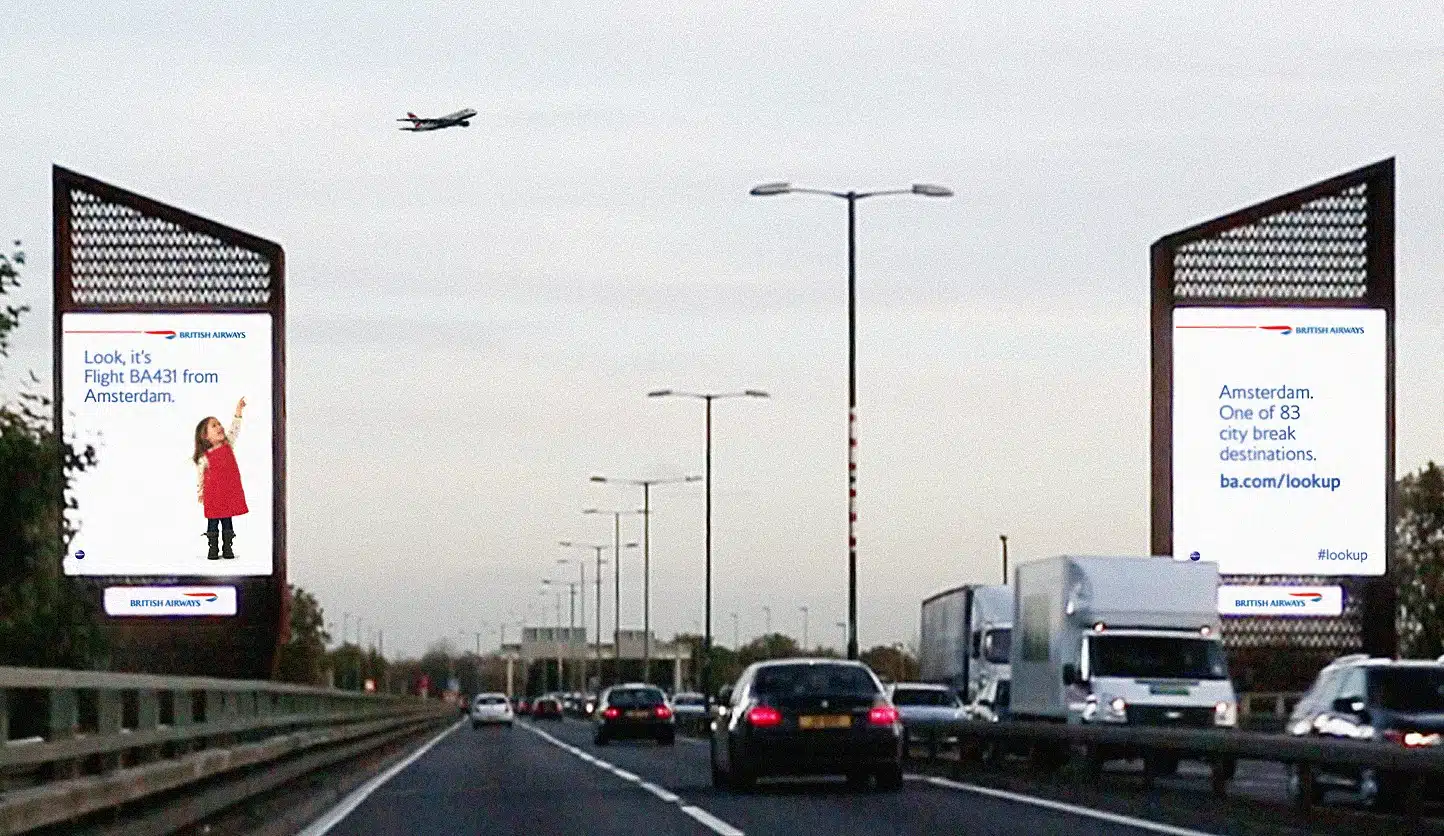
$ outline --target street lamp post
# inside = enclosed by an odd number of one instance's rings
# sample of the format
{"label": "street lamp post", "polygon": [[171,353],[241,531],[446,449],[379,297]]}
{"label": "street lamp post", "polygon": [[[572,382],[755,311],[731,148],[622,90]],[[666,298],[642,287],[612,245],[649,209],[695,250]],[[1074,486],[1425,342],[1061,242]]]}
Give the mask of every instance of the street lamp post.
{"label": "street lamp post", "polygon": [[1004,586],[1008,584],[1008,576],[1007,565],[1008,561],[1007,544],[1007,535],[999,535],[1002,545],[1002,560],[1003,582]]}
{"label": "street lamp post", "polygon": [[[609,513],[614,516],[614,649],[613,684],[621,684],[620,623],[620,551],[623,547],[620,538],[620,518],[623,514],[633,512],[590,508],[582,510],[584,514],[598,514]],[[637,543],[630,543],[625,547],[630,548],[636,547]],[[639,510],[638,514],[644,513]]]}
{"label": "street lamp post", "polygon": [[763,610],[765,617],[765,628],[764,635],[769,635],[772,633],[771,618],[771,607],[765,605],[760,608]]}
{"label": "street lamp post", "polygon": [[[583,648],[585,652],[585,628],[586,624],[585,607],[585,594],[586,588],[585,571],[586,561],[580,558],[575,560],[563,558],[558,560],[558,565],[569,565],[574,562],[578,565],[580,572],[579,578],[580,602],[580,609],[578,623],[583,629]],[[587,676],[587,660],[584,651],[581,656],[581,674],[582,690],[586,690]],[[571,636],[568,643],[571,644]]]}
{"label": "street lamp post", "polygon": [[[600,687],[602,677],[601,646],[601,569],[608,561],[601,558],[602,552],[613,548],[614,546],[576,543],[569,541],[560,541],[559,546],[568,547],[589,548],[595,550],[596,556],[596,570],[595,575],[596,597],[595,605],[596,611],[596,635],[594,647],[598,683]],[[626,543],[621,548],[636,548],[638,543]],[[614,559],[620,559],[614,553]]]}
{"label": "street lamp post", "polygon": [[809,608],[806,606],[800,606],[799,609],[802,613],[803,617],[802,649],[805,654],[808,649],[808,630]]}
{"label": "street lamp post", "polygon": [[855,292],[855,206],[857,201],[864,198],[887,195],[912,194],[933,197],[950,197],[954,193],[946,187],[926,184],[915,184],[909,189],[888,190],[871,192],[842,192],[796,187],[788,183],[767,183],[755,187],[749,191],[752,196],[771,196],[792,193],[817,194],[846,199],[848,207],[848,328],[849,336],[848,359],[848,503],[849,559],[848,612],[849,632],[847,653],[849,659],[858,659],[857,614],[856,507],[857,448],[856,425],[856,315]]}
{"label": "street lamp post", "polygon": [[711,507],[711,468],[712,454],[711,427],[712,401],[719,399],[741,397],[770,398],[766,391],[749,389],[739,392],[701,394],[664,389],[649,392],[647,397],[665,397],[670,396],[695,398],[704,400],[706,405],[706,455],[705,478],[706,509],[705,516],[705,631],[703,643],[702,676],[702,689],[704,697],[704,708],[710,712],[713,695],[711,690],[712,606]]}
{"label": "street lamp post", "polygon": [[835,622],[835,626],[842,630],[842,635],[844,639],[844,643],[846,642],[847,634],[847,630],[848,624],[844,621]]}
{"label": "street lamp post", "polygon": [[650,622],[650,570],[649,549],[650,487],[654,485],[700,481],[702,477],[693,475],[664,479],[638,480],[621,480],[595,475],[589,480],[599,483],[617,483],[643,486],[644,504],[642,511],[644,523],[643,551],[644,567],[644,653],[644,672],[643,681],[650,684],[650,653],[651,645]]}

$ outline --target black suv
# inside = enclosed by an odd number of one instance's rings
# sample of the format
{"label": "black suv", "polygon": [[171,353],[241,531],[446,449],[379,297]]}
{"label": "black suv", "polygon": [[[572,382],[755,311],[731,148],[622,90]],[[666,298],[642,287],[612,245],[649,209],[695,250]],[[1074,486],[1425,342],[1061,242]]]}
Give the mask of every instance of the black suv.
{"label": "black suv", "polygon": [[651,738],[663,745],[672,745],[675,740],[675,718],[663,692],[659,688],[644,684],[629,684],[610,687],[601,694],[594,716],[594,744],[605,745],[612,740],[628,738]]}
{"label": "black suv", "polygon": [[[1289,735],[1374,740],[1383,744],[1411,747],[1440,747],[1444,737],[1444,657],[1436,661],[1371,658],[1362,654],[1339,659],[1325,667],[1289,717],[1285,730]],[[1315,776],[1312,802],[1318,802],[1329,788],[1356,792],[1363,803],[1379,810],[1399,809],[1404,799],[1408,778],[1367,768],[1331,767]],[[1289,795],[1297,801],[1303,787],[1296,767],[1290,767],[1288,782]]]}

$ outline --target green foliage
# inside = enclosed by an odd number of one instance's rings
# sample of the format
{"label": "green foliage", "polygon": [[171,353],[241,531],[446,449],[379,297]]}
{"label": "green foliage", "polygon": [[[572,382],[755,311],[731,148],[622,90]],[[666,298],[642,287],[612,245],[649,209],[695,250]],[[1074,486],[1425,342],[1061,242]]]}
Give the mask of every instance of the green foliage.
{"label": "green foliage", "polygon": [[330,638],[324,627],[324,610],[314,595],[291,584],[287,592],[289,599],[289,640],[280,648],[276,678],[281,681],[311,685],[325,685],[326,648]]}
{"label": "green foliage", "polygon": [[899,644],[891,646],[879,645],[859,654],[859,659],[870,667],[883,681],[896,682],[916,681],[920,675],[918,660]]}
{"label": "green foliage", "polygon": [[[74,475],[96,463],[94,447],[78,449],[56,437],[52,427],[50,399],[33,392],[21,392],[17,404],[0,404],[0,665],[73,668],[95,667],[104,661],[105,643],[96,622],[99,605],[96,590],[64,576],[60,564],[75,533],[63,513],[60,497]],[[0,312],[0,358],[8,357],[9,339],[28,307],[7,305]],[[25,264],[22,251],[0,256],[0,296],[18,285],[18,266]],[[27,382],[32,386],[39,382],[32,373]],[[71,499],[65,507],[77,507]]]}
{"label": "green foliage", "polygon": [[1406,476],[1399,483],[1399,516],[1396,527],[1397,544],[1392,571],[1396,579],[1398,595],[1398,621],[1401,656],[1434,659],[1444,653],[1444,472],[1432,461],[1417,473]]}

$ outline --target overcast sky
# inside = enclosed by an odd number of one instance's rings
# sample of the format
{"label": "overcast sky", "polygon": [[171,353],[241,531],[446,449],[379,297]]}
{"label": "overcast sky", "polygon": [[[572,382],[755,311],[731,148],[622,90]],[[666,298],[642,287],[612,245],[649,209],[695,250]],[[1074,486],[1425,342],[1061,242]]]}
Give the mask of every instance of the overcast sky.
{"label": "overcast sky", "polygon": [[[429,641],[511,622],[555,618],[554,598],[538,596],[540,578],[574,579],[557,540],[611,542],[612,520],[581,515],[586,506],[639,508],[642,491],[588,484],[590,474],[637,478],[703,472],[702,403],[645,398],[651,388],[769,390],[771,401],[720,401],[714,408],[715,633],[730,646],[735,610],[743,641],[772,624],[799,637],[806,605],[812,641],[840,646],[846,609],[846,204],[818,196],[748,197],[749,187],[772,179],[839,191],[944,183],[956,198],[886,197],[858,204],[859,553],[862,645],[912,640],[922,597],[961,582],[997,582],[1001,532],[1015,561],[1062,553],[1148,553],[1148,245],[1168,232],[1391,155],[1398,160],[1398,471],[1444,457],[1443,356],[1444,178],[1444,9],[1437,1],[1380,3],[913,3],[710,4],[698,11],[652,3],[171,4],[90,2],[28,3],[7,12],[0,34],[0,239],[22,239],[29,256],[19,300],[34,306],[3,373],[6,391],[30,367],[50,386],[50,166],[56,163],[282,243],[287,255],[291,580],[319,595],[338,631],[346,611],[385,631],[387,651],[420,652]],[[703,495],[701,484],[655,488],[651,529],[654,627],[665,638],[702,621]],[[398,132],[397,116],[444,114],[465,106],[480,112],[468,129]],[[641,626],[640,555],[623,562],[623,625]],[[641,536],[636,517],[623,521],[625,539]]]}

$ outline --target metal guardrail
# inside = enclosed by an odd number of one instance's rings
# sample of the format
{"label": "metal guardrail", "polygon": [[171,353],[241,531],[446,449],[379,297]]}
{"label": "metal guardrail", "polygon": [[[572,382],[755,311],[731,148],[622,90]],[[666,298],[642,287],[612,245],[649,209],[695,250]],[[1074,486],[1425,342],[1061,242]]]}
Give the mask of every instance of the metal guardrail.
{"label": "metal guardrail", "polygon": [[[96,833],[166,834],[193,823],[250,796],[455,716],[453,705],[407,696],[365,694],[268,682],[0,667],[0,834],[15,834],[83,819],[125,806],[125,822],[90,827]],[[147,811],[144,803],[160,798],[172,802]]]}
{"label": "metal guardrail", "polygon": [[[1136,756],[1161,756],[1212,761],[1256,760],[1298,767],[1301,790],[1295,802],[1303,809],[1314,804],[1314,778],[1321,767],[1366,767],[1407,778],[1405,815],[1419,815],[1429,782],[1444,778],[1444,747],[1411,748],[1375,742],[1295,736],[1231,729],[1194,729],[1014,721],[995,723],[967,721],[952,726],[957,739],[956,753],[960,761],[984,743],[1001,744],[1026,751],[1046,767],[1061,767],[1073,745],[1101,747],[1132,752]],[[1214,770],[1211,784],[1214,794],[1224,796],[1233,770]]]}

